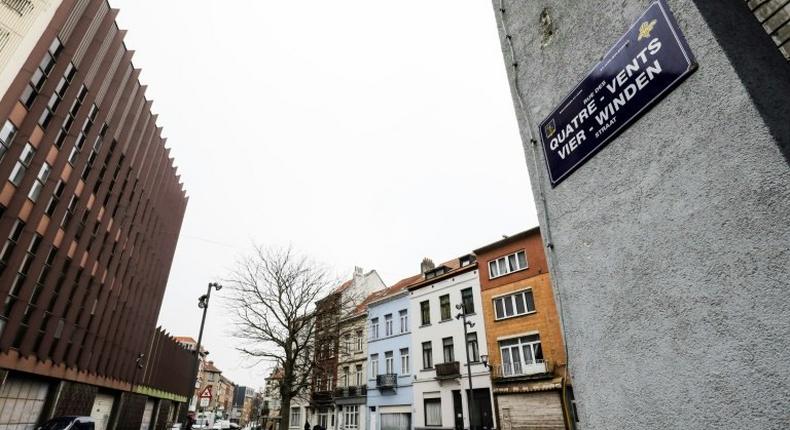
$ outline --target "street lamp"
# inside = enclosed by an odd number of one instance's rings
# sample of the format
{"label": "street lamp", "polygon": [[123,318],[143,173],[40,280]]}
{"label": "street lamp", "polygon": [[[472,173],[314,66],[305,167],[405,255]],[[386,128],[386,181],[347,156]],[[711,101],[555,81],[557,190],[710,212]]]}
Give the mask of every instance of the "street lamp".
{"label": "street lamp", "polygon": [[[188,393],[193,393],[197,379],[197,375],[199,367],[200,351],[203,333],[210,296],[212,288],[218,291],[223,287],[219,283],[213,282],[208,284],[207,293],[198,298],[198,307],[203,310],[198,340],[195,349],[195,359],[193,365],[192,377],[190,381],[191,383],[189,387]],[[193,397],[190,394],[189,398]],[[197,410],[197,403],[196,408]]]}
{"label": "street lamp", "polygon": [[471,370],[471,363],[469,355],[468,338],[467,326],[470,328],[474,327],[474,322],[466,320],[467,313],[463,303],[456,305],[456,309],[462,310],[456,317],[456,319],[463,319],[464,337],[464,342],[466,354],[467,369],[467,373],[469,384],[468,400],[469,408],[470,430],[474,430],[474,422],[473,417],[475,406]]}

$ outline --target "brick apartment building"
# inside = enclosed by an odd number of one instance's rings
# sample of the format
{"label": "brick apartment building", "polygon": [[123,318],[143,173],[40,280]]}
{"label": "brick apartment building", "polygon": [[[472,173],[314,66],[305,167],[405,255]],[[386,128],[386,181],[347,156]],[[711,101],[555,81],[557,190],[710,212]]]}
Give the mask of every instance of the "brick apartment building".
{"label": "brick apartment building", "polygon": [[[124,33],[115,22],[117,12],[104,0],[23,1],[11,0],[0,3],[0,40],[8,28],[15,28],[0,46],[5,91],[0,95],[0,330],[0,425],[28,430],[52,415],[95,415],[98,430],[152,426],[162,428],[173,415],[172,403],[186,400],[190,354],[155,326],[162,300],[187,200],[149,101],[123,41]],[[22,416],[11,412],[13,404],[24,409]]]}
{"label": "brick apartment building", "polygon": [[494,397],[498,421],[502,429],[573,428],[570,409],[562,405],[569,405],[572,394],[566,371],[566,362],[563,338],[539,228],[533,228],[475,250],[478,260],[483,315],[485,322]]}

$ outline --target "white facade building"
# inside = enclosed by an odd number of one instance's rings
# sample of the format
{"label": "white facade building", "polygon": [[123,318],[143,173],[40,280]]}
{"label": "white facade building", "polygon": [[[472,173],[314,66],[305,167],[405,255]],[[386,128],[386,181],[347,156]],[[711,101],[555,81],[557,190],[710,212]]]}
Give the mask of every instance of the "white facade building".
{"label": "white facade building", "polygon": [[[491,390],[491,382],[488,369],[482,364],[480,356],[487,355],[484,321],[482,314],[480,289],[477,266],[473,255],[468,255],[425,272],[423,282],[410,287],[409,312],[411,316],[413,361],[415,378],[413,384],[414,428],[451,429],[459,427],[470,428],[468,396],[469,382],[467,371],[467,349],[471,363],[472,385],[474,389],[473,429],[496,428]],[[465,336],[463,318],[456,318],[463,312],[458,308],[463,302],[467,309],[466,320],[472,323]]]}
{"label": "white facade building", "polygon": [[0,95],[5,93],[27,59],[34,46],[38,42],[62,0],[5,0],[0,3]]}

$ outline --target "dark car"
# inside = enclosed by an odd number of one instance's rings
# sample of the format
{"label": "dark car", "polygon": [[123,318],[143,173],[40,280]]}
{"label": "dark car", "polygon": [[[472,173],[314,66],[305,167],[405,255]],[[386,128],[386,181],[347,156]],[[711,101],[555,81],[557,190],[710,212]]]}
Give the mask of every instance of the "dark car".
{"label": "dark car", "polygon": [[94,419],[89,416],[63,416],[50,419],[41,426],[38,427],[37,430],[94,430],[95,424]]}

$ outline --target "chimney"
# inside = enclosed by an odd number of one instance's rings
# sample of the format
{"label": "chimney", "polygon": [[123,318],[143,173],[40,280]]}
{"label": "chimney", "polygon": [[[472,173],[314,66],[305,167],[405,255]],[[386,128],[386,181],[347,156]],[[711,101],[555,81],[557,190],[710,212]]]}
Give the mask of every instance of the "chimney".
{"label": "chimney", "polygon": [[431,259],[426,257],[422,261],[420,266],[421,268],[421,273],[423,274],[435,268],[435,265]]}

